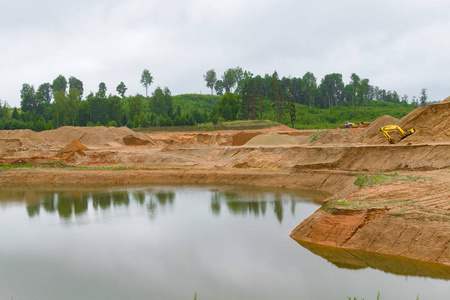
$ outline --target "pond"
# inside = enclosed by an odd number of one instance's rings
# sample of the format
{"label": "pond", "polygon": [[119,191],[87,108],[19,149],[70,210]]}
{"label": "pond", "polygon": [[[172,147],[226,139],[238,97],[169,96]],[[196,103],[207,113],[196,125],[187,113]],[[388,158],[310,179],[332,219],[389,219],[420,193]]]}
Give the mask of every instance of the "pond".
{"label": "pond", "polygon": [[289,237],[289,233],[303,220],[314,212],[324,198],[323,194],[310,191],[297,191],[239,186],[172,186],[60,187],[4,187],[0,189],[0,299],[78,299],[193,299],[196,292],[198,299],[346,299],[350,297],[376,299],[377,293],[384,299],[432,299],[446,299],[450,291],[450,268],[390,257],[373,256],[369,253],[358,254],[305,244],[300,245]]}

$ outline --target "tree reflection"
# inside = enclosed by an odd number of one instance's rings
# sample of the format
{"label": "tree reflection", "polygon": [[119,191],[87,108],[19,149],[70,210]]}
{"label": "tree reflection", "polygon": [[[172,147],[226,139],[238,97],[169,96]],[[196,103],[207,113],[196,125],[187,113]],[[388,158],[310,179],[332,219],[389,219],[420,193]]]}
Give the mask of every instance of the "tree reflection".
{"label": "tree reflection", "polygon": [[111,194],[108,192],[95,192],[97,193],[92,193],[92,201],[94,209],[97,210],[100,208],[100,209],[105,210],[110,208],[112,203]]}
{"label": "tree reflection", "polygon": [[[154,190],[148,191],[137,189],[132,191],[127,190],[97,191],[93,192],[87,191],[66,191],[50,192],[42,194],[42,201],[37,204],[27,205],[27,212],[29,217],[36,217],[43,211],[50,213],[57,212],[60,217],[64,219],[69,219],[73,217],[79,217],[87,213],[90,207],[97,211],[104,211],[116,208],[130,206],[130,200],[140,206],[147,208],[150,218],[154,218],[160,213],[164,213],[165,209],[174,205],[176,195],[174,191],[158,190]],[[282,223],[284,216],[285,210],[290,211],[294,216],[296,203],[298,201],[298,197],[277,192],[258,191],[226,190],[222,192],[212,192],[210,199],[210,210],[213,215],[219,216],[223,211],[223,207],[227,208],[230,213],[234,215],[264,217],[268,210],[273,212],[278,222]]]}
{"label": "tree reflection", "polygon": [[134,200],[135,201],[142,206],[143,205],[145,204],[145,198],[146,194],[142,191],[136,191],[138,192],[134,192],[133,191],[132,196]]}
{"label": "tree reflection", "polygon": [[[289,202],[292,213],[294,213],[296,204],[295,198],[291,197],[289,201],[283,199],[281,193],[257,193],[235,192],[228,192],[215,192],[211,194],[210,203],[211,212],[215,215],[220,216],[222,204],[225,204],[229,212],[235,215],[252,215],[256,217],[265,216],[267,209],[267,204],[269,203],[273,206],[273,211],[278,221],[281,223],[284,215],[284,204]],[[269,202],[267,198],[273,199]]]}
{"label": "tree reflection", "polygon": [[68,191],[58,192],[48,192],[43,195],[41,202],[27,205],[26,207],[29,218],[38,216],[42,207],[45,212],[50,213],[57,212],[60,217],[64,219],[68,219],[81,216],[89,211],[89,203],[92,203],[92,209],[97,210],[105,211],[113,208],[122,206],[127,207],[130,205],[130,198],[134,199],[135,202],[141,206],[146,206],[151,217],[155,217],[159,207],[163,209],[174,205],[175,197],[175,193],[171,191],[159,191],[155,192],[143,191],[134,191],[130,192],[126,190],[122,191],[81,192]]}
{"label": "tree reflection", "polygon": [[45,195],[45,198],[41,205],[46,212],[50,213],[54,213],[56,210],[55,198],[55,194],[53,193],[49,193]]}
{"label": "tree reflection", "polygon": [[38,216],[40,211],[40,205],[27,205],[26,209],[27,209],[28,216],[31,217]]}
{"label": "tree reflection", "polygon": [[211,206],[211,212],[215,215],[219,216],[221,211],[221,199],[219,194],[217,193],[213,193],[211,197],[211,203],[210,208]]}
{"label": "tree reflection", "polygon": [[114,206],[129,206],[130,202],[129,197],[129,193],[126,191],[115,191],[117,192],[112,192],[111,195],[112,201]]}

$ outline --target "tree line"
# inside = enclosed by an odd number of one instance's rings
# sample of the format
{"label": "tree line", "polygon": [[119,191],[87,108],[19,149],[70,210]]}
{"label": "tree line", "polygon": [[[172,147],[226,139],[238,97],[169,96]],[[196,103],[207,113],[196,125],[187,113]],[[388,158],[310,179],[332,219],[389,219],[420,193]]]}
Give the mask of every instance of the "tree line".
{"label": "tree line", "polygon": [[[244,71],[239,67],[227,69],[219,79],[214,69],[207,71],[204,77],[207,87],[211,89],[211,94],[223,95],[215,113],[220,118],[231,120],[238,118],[255,120],[263,117],[264,99],[269,99],[276,116],[276,121],[284,124],[286,119],[293,126],[296,119],[296,104],[311,106],[327,109],[337,106],[356,106],[365,107],[374,101],[409,104],[407,95],[400,96],[396,91],[388,91],[369,84],[369,79],[361,77],[352,72],[348,85],[343,82],[342,74],[337,73],[327,74],[319,81],[312,72],[307,72],[301,77],[280,77],[276,71],[272,75],[266,74],[262,76],[258,75],[254,76],[251,72]],[[416,106],[421,105],[426,105],[428,98],[425,88],[421,88],[420,97],[412,97],[412,104]],[[240,107],[235,107],[237,101],[231,96],[234,88],[234,94],[239,96]]]}
{"label": "tree line", "polygon": [[[153,77],[147,68],[142,73],[140,82],[145,89],[145,95],[126,96],[127,86],[121,81],[116,88],[117,95],[109,94],[105,83],[101,82],[98,87],[98,91],[84,95],[83,82],[72,75],[68,80],[61,74],[51,82],[40,84],[36,90],[32,84],[24,83],[20,92],[21,101],[20,108],[10,109],[7,103],[0,101],[0,129],[30,129],[38,131],[57,128],[61,126],[126,126],[131,128],[155,126],[171,126],[192,125],[201,123],[240,120],[258,120],[267,119],[292,126],[299,122],[298,118],[303,118],[306,108],[330,109],[336,107],[360,107],[373,106],[374,102],[410,105],[406,94],[400,98],[397,92],[384,90],[369,84],[369,79],[362,79],[354,73],[350,77],[349,83],[345,84],[340,73],[327,74],[320,81],[309,71],[301,77],[280,77],[276,71],[271,75],[259,76],[237,67],[227,69],[219,79],[214,69],[207,71],[203,78],[212,93],[208,104],[202,102],[207,96],[182,95],[173,97],[168,87],[156,87],[149,97],[148,89],[153,82]],[[413,105],[425,105],[427,101],[426,89],[422,88],[420,97],[413,97]],[[175,98],[178,104],[174,106]]]}
{"label": "tree line", "polygon": [[67,80],[65,76],[61,75],[54,79],[52,83],[43,83],[36,89],[32,84],[24,83],[20,92],[21,101],[20,109],[16,108],[10,109],[7,103],[0,101],[0,129],[30,129],[38,131],[52,129],[67,125],[74,126],[127,126],[131,128],[154,126],[192,125],[197,122],[205,122],[205,115],[196,110],[190,111],[182,111],[181,106],[173,107],[171,92],[168,87],[157,87],[148,97],[148,89],[153,81],[153,76],[146,68],[142,73],[140,81],[146,92],[145,96],[138,94],[134,96],[126,96],[127,87],[122,81],[116,88],[117,95],[107,94],[108,90],[104,82],[99,83],[98,92],[92,92],[84,96],[83,82],[77,78],[72,76]]}

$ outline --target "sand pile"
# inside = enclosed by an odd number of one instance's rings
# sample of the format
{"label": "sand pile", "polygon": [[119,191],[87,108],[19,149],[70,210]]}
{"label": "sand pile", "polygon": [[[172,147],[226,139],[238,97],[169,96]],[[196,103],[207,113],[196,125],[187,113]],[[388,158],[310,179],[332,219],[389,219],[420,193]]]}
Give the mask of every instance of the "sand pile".
{"label": "sand pile", "polygon": [[59,157],[61,157],[73,154],[74,153],[78,153],[78,154],[83,156],[86,155],[84,151],[82,150],[89,150],[86,146],[82,144],[75,140],[74,140],[59,151],[57,155]]}
{"label": "sand pile", "polygon": [[234,146],[241,146],[245,144],[253,138],[259,135],[263,134],[264,133],[260,131],[248,132],[242,131],[244,132],[239,132],[235,134],[232,138],[232,142],[231,145]]}
{"label": "sand pile", "polygon": [[440,103],[424,106],[426,107],[419,107],[400,120],[398,125],[405,130],[414,128],[418,131],[400,142],[401,143],[410,143],[408,142],[416,143],[439,142],[450,142],[450,101],[445,101]]}
{"label": "sand pile", "polygon": [[272,133],[261,135],[259,135],[251,139],[246,143],[243,145],[248,146],[270,146],[291,145],[298,145],[299,143],[296,139],[290,136],[286,135],[281,135],[275,132],[270,132]]}
{"label": "sand pile", "polygon": [[43,137],[39,136],[36,132],[26,129],[24,130],[1,130],[0,133],[0,139],[16,139],[20,140],[21,144],[19,147],[30,149],[28,148],[40,148],[45,147],[47,142]]}
{"label": "sand pile", "polygon": [[[450,101],[443,101],[443,102],[422,107],[416,109],[401,119],[396,125],[399,125],[405,132],[414,127],[417,131],[413,134],[400,141],[399,144],[406,144],[410,143],[414,144],[431,143],[446,143],[450,142],[450,131],[448,130],[450,127]],[[379,132],[379,135],[375,136],[370,139],[370,144],[388,144],[388,139]],[[400,136],[396,130],[388,131],[392,138],[399,140]]]}
{"label": "sand pile", "polygon": [[380,128],[387,125],[394,125],[398,124],[399,120],[397,118],[387,115],[383,115],[370,124],[361,134],[361,136],[365,139],[370,139],[377,136],[382,136],[382,133],[380,132]]}
{"label": "sand pile", "polygon": [[450,102],[450,97],[448,97],[441,102],[442,103],[446,103]]}
{"label": "sand pile", "polygon": [[153,139],[142,133],[137,133],[126,127],[119,127],[121,128],[111,127],[107,128],[102,126],[96,127],[79,127],[65,126],[54,130],[44,131],[39,133],[43,138],[65,144],[75,140],[85,145],[98,146],[107,146],[111,143],[118,143],[122,145],[125,145],[124,137],[128,141],[135,139],[136,140],[140,140],[140,144],[147,144],[155,145],[156,143]]}
{"label": "sand pile", "polygon": [[12,151],[17,151],[21,146],[22,148],[22,142],[20,139],[6,138],[0,138],[0,154],[5,154]]}
{"label": "sand pile", "polygon": [[144,139],[135,135],[136,134],[131,134],[122,138],[123,142],[126,146],[140,146],[152,144],[153,146],[155,143],[156,142],[151,143],[153,142],[148,138],[144,138]]}

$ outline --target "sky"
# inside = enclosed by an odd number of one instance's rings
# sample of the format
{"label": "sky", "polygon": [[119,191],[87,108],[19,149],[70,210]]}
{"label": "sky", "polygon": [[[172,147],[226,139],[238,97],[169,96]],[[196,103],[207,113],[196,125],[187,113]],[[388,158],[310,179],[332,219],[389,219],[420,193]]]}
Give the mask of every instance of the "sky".
{"label": "sky", "polygon": [[202,0],[67,0],[63,1],[45,0],[7,0],[0,3],[0,99],[7,102],[11,107],[20,106],[20,91],[24,83],[32,85],[37,89],[41,83],[52,82],[60,73],[67,78],[74,76],[83,82],[86,96],[90,91],[97,92],[99,83],[105,81],[108,93],[117,94],[116,87],[122,80],[127,87],[126,95],[145,94],[145,89],[140,82],[142,71],[148,68],[155,80],[149,88],[149,94],[157,87],[168,87],[174,95],[188,93],[210,94],[202,75],[213,68],[220,78],[227,68],[240,67],[257,75],[271,74],[276,70],[281,77],[301,77],[307,72],[312,72],[319,81],[327,74],[341,73],[347,85],[352,73],[370,80],[370,84],[386,90],[397,91],[400,96],[418,97],[422,88],[426,88],[429,101],[441,101],[450,95],[450,88],[447,84],[450,77],[450,0],[382,0],[372,1],[350,0],[230,0],[224,1]]}

